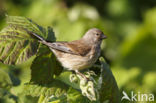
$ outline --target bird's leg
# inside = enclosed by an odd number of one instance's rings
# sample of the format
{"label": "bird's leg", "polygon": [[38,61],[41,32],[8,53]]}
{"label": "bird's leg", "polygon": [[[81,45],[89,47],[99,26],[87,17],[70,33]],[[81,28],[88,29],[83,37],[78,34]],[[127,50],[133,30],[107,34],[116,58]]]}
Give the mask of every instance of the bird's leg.
{"label": "bird's leg", "polygon": [[83,78],[88,81],[89,81],[89,78],[88,78],[83,74],[77,70],[74,71],[78,74]]}

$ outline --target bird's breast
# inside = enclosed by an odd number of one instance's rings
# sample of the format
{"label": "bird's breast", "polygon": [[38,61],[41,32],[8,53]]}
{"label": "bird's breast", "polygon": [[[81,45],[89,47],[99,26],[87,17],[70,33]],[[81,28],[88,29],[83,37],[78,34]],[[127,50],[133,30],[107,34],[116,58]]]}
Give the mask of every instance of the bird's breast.
{"label": "bird's breast", "polygon": [[89,61],[94,64],[97,60],[100,55],[101,51],[100,46],[93,46],[91,51],[89,55],[90,60]]}

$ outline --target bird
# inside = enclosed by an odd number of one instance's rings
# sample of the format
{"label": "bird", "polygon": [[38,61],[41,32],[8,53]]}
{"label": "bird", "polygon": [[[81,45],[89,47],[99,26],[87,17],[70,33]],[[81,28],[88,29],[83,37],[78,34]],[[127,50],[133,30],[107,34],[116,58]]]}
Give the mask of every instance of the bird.
{"label": "bird", "polygon": [[96,28],[92,28],[88,30],[81,39],[68,42],[61,41],[53,42],[49,42],[47,41],[43,38],[37,34],[29,31],[28,33],[31,34],[36,37],[39,41],[40,42],[49,47],[49,48],[55,55],[57,59],[62,65],[65,69],[69,70],[74,71],[79,74],[83,77],[86,78],[80,71],[88,68],[92,66],[97,60],[100,55],[101,49],[101,44],[103,39],[107,38],[107,36],[100,30]]}

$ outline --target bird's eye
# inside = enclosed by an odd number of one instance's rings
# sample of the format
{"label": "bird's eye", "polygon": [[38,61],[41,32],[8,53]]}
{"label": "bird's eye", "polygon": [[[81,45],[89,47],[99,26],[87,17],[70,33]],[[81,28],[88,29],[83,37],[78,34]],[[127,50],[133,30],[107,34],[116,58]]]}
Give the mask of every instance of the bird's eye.
{"label": "bird's eye", "polygon": [[99,36],[98,32],[96,35]]}

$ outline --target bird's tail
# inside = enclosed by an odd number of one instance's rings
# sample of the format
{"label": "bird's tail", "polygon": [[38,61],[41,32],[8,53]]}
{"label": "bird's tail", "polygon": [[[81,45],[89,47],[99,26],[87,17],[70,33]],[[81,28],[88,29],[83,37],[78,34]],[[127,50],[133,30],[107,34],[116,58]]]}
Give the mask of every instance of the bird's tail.
{"label": "bird's tail", "polygon": [[45,41],[45,39],[35,33],[31,31],[26,30],[28,34],[29,34],[35,37],[39,40],[41,41]]}
{"label": "bird's tail", "polygon": [[51,43],[48,42],[43,38],[37,34],[33,32],[26,30],[28,33],[29,34],[33,36],[39,40],[39,42],[43,44],[49,46],[47,47],[51,47]]}
{"label": "bird's tail", "polygon": [[29,34],[33,36],[39,40],[39,42],[40,42],[48,46],[48,44],[46,40],[44,38],[33,32],[26,30],[28,34]]}

